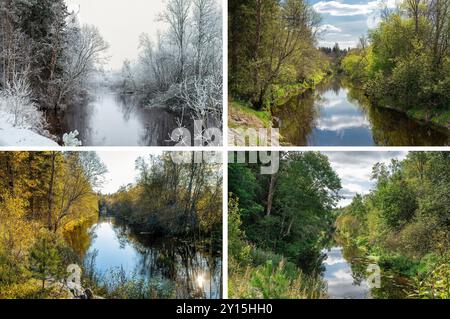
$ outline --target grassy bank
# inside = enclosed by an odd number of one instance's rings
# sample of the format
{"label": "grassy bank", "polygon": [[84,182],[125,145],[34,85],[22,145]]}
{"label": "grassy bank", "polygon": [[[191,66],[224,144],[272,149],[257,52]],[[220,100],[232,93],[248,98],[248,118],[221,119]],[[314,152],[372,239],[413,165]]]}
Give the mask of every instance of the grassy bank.
{"label": "grassy bank", "polygon": [[289,262],[287,258],[281,254],[271,250],[261,248],[256,245],[249,242],[242,225],[241,216],[242,212],[238,206],[238,202],[234,199],[230,199],[229,204],[229,212],[228,216],[229,224],[229,278],[228,285],[229,297],[233,299],[311,299],[327,298],[326,285],[320,275],[306,274],[296,264]]}
{"label": "grassy bank", "polygon": [[231,99],[229,103],[229,128],[241,128],[245,129],[250,128],[270,128],[272,125],[272,117],[270,111],[266,110],[258,111],[254,109],[247,103],[237,100]]}
{"label": "grassy bank", "polygon": [[407,116],[417,121],[426,123],[431,124],[439,128],[446,130],[450,136],[450,106],[446,109],[436,109],[428,110],[418,107],[414,107],[406,112]]}
{"label": "grassy bank", "polygon": [[264,103],[265,107],[261,110],[256,110],[250,103],[234,97],[229,98],[229,126],[231,129],[266,128],[272,128],[272,119],[271,108],[281,106],[288,102],[293,97],[304,93],[309,90],[314,90],[316,86],[324,82],[331,77],[324,72],[320,72],[315,74],[308,79],[300,83],[288,84],[281,85],[275,84],[272,87],[269,99]]}

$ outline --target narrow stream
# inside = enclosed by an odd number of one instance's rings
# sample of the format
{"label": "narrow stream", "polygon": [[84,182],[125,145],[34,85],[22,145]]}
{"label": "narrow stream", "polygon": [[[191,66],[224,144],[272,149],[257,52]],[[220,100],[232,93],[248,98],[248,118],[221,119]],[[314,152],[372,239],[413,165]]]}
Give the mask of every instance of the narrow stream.
{"label": "narrow stream", "polygon": [[335,79],[317,88],[314,92],[309,92],[292,98],[285,104],[276,108],[273,112],[277,122],[275,127],[279,127],[283,144],[298,146],[434,146],[441,146],[450,144],[450,136],[445,132],[440,131],[430,126],[420,124],[408,118],[405,114],[392,110],[371,106],[360,90],[356,90],[345,84],[343,79]]}

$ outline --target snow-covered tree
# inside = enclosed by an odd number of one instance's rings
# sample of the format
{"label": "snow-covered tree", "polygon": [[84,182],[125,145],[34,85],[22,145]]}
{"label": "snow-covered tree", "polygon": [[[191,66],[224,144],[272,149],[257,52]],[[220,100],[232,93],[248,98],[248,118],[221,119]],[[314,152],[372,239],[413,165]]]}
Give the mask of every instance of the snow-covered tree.
{"label": "snow-covered tree", "polygon": [[58,95],[55,101],[55,107],[61,108],[62,104],[69,93],[76,92],[83,87],[83,85],[90,73],[94,71],[96,64],[103,63],[105,58],[102,53],[107,50],[108,45],[101,36],[97,28],[93,26],[85,25],[80,28],[75,16],[73,17],[68,36],[68,46],[65,51],[63,62],[63,70],[61,78],[59,81]]}
{"label": "snow-covered tree", "polygon": [[7,82],[5,87],[0,93],[0,109],[5,121],[13,127],[17,128],[34,130],[38,133],[44,133],[46,124],[45,120],[42,114],[38,109],[37,105],[31,100],[32,93],[30,85],[25,75],[20,75],[14,72],[10,81]]}

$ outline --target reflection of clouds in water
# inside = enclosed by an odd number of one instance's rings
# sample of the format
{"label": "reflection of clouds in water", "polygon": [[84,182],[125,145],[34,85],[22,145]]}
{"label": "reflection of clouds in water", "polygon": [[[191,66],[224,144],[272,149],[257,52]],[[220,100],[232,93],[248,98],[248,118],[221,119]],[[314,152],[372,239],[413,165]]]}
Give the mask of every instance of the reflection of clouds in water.
{"label": "reflection of clouds in water", "polygon": [[322,130],[337,131],[345,130],[345,129],[357,127],[363,127],[370,128],[370,122],[366,117],[362,117],[357,115],[351,116],[341,115],[333,115],[333,116],[322,118],[317,119],[316,129]]}
{"label": "reflection of clouds in water", "polygon": [[327,256],[327,258],[322,262],[326,265],[333,265],[346,262],[344,261],[346,260],[342,257],[336,257],[338,258],[331,256]]}
{"label": "reflection of clouds in water", "polygon": [[338,99],[329,100],[331,99],[327,99],[325,100],[321,100],[320,106],[326,108],[330,108],[334,107],[339,106],[345,101]]}
{"label": "reflection of clouds in water", "polygon": [[351,272],[348,271],[348,269],[340,269],[332,273],[332,278],[333,277],[339,280],[346,281],[352,281],[353,283],[353,278]]}
{"label": "reflection of clouds in water", "polygon": [[331,90],[325,93],[322,100],[317,105],[320,111],[320,116],[317,120],[316,129],[320,130],[341,131],[350,128],[361,127],[370,128],[370,123],[363,111],[357,104],[349,102],[347,96],[349,90],[340,88],[337,93]]}
{"label": "reflection of clouds in water", "polygon": [[326,280],[328,288],[328,294],[330,298],[340,299],[341,298],[349,298],[358,299],[367,297],[369,290],[368,284],[364,281],[359,285],[355,284],[350,266],[343,257],[342,249],[335,247],[328,251],[325,251],[327,257],[324,262],[325,268],[324,279]]}

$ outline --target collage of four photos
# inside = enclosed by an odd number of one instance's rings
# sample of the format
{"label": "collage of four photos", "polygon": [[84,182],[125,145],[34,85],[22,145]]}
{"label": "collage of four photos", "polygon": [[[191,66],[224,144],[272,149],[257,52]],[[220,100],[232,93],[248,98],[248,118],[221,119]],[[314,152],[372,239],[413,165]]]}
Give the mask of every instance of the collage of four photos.
{"label": "collage of four photos", "polygon": [[0,299],[213,299],[450,299],[450,0],[61,0],[0,0]]}

